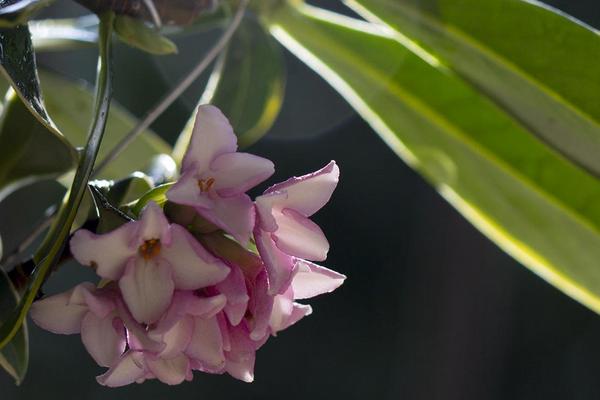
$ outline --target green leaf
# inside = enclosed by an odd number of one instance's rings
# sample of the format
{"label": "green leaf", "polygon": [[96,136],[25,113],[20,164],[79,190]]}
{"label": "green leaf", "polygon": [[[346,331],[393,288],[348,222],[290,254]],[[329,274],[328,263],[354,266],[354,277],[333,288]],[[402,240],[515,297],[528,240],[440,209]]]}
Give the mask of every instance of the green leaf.
{"label": "green leaf", "polygon": [[0,28],[13,27],[25,23],[34,14],[44,7],[53,2],[53,0],[4,0],[0,5]]}
{"label": "green leaf", "polygon": [[106,127],[112,95],[111,52],[111,41],[114,16],[111,12],[101,16],[98,65],[97,71],[95,103],[92,122],[89,131],[88,139],[84,148],[68,195],[44,240],[34,255],[35,268],[23,292],[23,297],[17,306],[0,325],[0,348],[4,348],[9,343],[19,330],[31,305],[52,268],[56,265],[61,256],[83,197],[86,192]]}
{"label": "green leaf", "polygon": [[539,2],[515,0],[380,0],[348,0],[348,4],[368,19],[383,20],[402,34],[397,39],[406,42],[406,36],[418,42],[471,83],[486,93],[531,129],[535,134],[572,160],[600,176],[600,57],[600,37],[597,31],[572,18]]}
{"label": "green leaf", "polygon": [[424,175],[450,203],[481,231],[508,253],[552,284],[595,311],[600,313],[600,270],[597,266],[600,248],[600,182],[591,175],[568,161],[536,138],[491,101],[432,59],[423,59],[399,43],[393,35],[385,35],[378,27],[304,6],[281,6],[270,15],[271,32],[296,55],[333,86],[405,161]]}
{"label": "green leaf", "polygon": [[157,30],[140,20],[123,15],[119,15],[115,20],[115,31],[120,39],[131,46],[155,55],[165,55],[177,53],[177,45],[169,39],[161,35]]}
{"label": "green leaf", "polygon": [[[93,94],[87,86],[69,81],[49,72],[41,72],[42,83],[45,91],[48,110],[71,143],[76,146],[81,146],[85,144],[86,138],[85,134],[89,127],[89,120],[94,104]],[[171,152],[170,146],[151,131],[147,131],[137,137],[131,145],[103,171],[102,178],[107,179],[119,179],[135,171],[144,170],[154,155]],[[134,117],[117,104],[112,103],[107,125],[107,133],[99,153],[98,160],[102,160],[109,150],[113,147],[137,124]]]}
{"label": "green leaf", "polygon": [[34,20],[29,22],[29,28],[31,33],[33,46],[36,51],[54,51],[69,50],[94,46],[96,45],[98,38],[98,18],[94,15],[88,15],[78,18],[53,19],[45,20]]}
{"label": "green leaf", "polygon": [[67,172],[73,168],[77,157],[71,145],[60,135],[54,135],[32,115],[12,88],[7,95],[0,118],[0,189],[19,180],[30,178],[40,179],[46,177],[54,177]]}
{"label": "green leaf", "polygon": [[145,194],[136,202],[132,205],[131,210],[132,214],[137,217],[139,216],[146,205],[151,201],[155,202],[160,205],[164,204],[168,200],[166,195],[168,191],[173,185],[173,183],[168,183],[156,187],[152,189]]}
{"label": "green leaf", "polygon": [[[0,366],[14,378],[17,385],[22,382],[27,372],[29,359],[29,352],[28,331],[26,322],[25,321],[15,336],[0,352]],[[14,309],[19,300],[19,296],[6,273],[1,267],[0,270],[0,321]]]}

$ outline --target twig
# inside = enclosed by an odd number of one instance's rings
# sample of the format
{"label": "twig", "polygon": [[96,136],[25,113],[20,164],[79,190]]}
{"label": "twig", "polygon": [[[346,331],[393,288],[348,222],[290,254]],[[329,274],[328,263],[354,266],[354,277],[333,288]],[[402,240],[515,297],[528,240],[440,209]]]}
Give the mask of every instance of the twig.
{"label": "twig", "polygon": [[216,43],[184,79],[169,93],[150,111],[146,114],[145,118],[136,125],[106,156],[98,165],[93,173],[92,177],[96,177],[111,162],[140,134],[145,130],[186,90],[205,70],[226,46],[229,41],[239,26],[247,6],[248,0],[242,0],[234,17],[231,23]]}

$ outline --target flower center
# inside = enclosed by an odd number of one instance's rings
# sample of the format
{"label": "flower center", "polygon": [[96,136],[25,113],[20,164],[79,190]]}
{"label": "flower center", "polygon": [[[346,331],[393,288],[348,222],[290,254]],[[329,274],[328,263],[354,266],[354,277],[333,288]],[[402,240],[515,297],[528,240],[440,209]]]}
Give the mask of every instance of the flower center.
{"label": "flower center", "polygon": [[201,192],[205,193],[209,191],[215,183],[215,179],[211,177],[212,178],[200,179],[199,179],[197,183],[199,188]]}
{"label": "flower center", "polygon": [[145,241],[139,248],[139,253],[146,261],[160,254],[161,247],[161,243],[159,239],[151,239]]}

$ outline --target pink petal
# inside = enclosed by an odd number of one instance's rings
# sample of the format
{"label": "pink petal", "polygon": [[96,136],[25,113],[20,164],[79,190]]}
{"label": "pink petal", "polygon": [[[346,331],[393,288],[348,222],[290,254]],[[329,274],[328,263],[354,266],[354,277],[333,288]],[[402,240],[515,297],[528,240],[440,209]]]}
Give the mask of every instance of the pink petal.
{"label": "pink petal", "polygon": [[270,321],[270,327],[274,336],[278,332],[287,328],[294,324],[304,317],[312,313],[312,307],[293,302],[293,294],[291,288],[283,294],[275,297],[274,301],[273,310]]}
{"label": "pink petal", "polygon": [[254,380],[254,374],[255,354],[254,353],[246,355],[246,356],[233,361],[228,360],[226,364],[226,371],[233,377],[244,382],[248,383],[252,383]]}
{"label": "pink petal", "polygon": [[243,194],[235,197],[219,198],[215,199],[214,207],[210,209],[197,208],[198,213],[230,234],[244,246],[248,243],[251,232],[254,226],[255,218],[252,201],[247,195]]}
{"label": "pink petal", "polygon": [[207,319],[195,318],[194,334],[190,343],[185,353],[208,368],[213,369],[217,369],[221,367],[225,361],[223,351],[223,341],[219,324],[216,317]]}
{"label": "pink petal", "polygon": [[188,358],[182,354],[175,358],[169,359],[158,358],[156,359],[147,358],[146,362],[148,367],[155,377],[165,384],[172,385],[177,385],[183,382],[187,377],[190,367]]}
{"label": "pink petal", "polygon": [[270,177],[274,172],[274,165],[270,160],[247,153],[227,153],[219,156],[211,163],[210,167],[213,172],[213,176],[215,179],[215,189],[220,196],[227,197],[238,195],[244,193]]}
{"label": "pink petal", "polygon": [[254,233],[257,248],[265,264],[269,280],[269,294],[273,295],[284,291],[289,285],[291,281],[294,264],[293,258],[279,250],[271,238],[271,234],[260,229],[256,229]]}
{"label": "pink petal", "polygon": [[339,181],[339,169],[334,160],[329,163],[329,164],[320,170],[310,174],[299,177],[294,177],[282,183],[277,184],[269,188],[264,194],[286,191],[288,197],[280,204],[281,208],[288,208],[293,209],[308,217],[323,207],[329,200]]}
{"label": "pink petal", "polygon": [[317,224],[293,210],[289,209],[284,209],[280,215],[276,217],[278,229],[272,234],[278,248],[287,254],[306,259],[318,261],[326,260],[329,249],[329,244],[324,234]]}
{"label": "pink petal", "polygon": [[117,363],[104,374],[97,377],[97,381],[102,385],[110,387],[121,387],[135,382],[145,377],[146,373],[142,353],[133,351],[129,351],[121,357]]}
{"label": "pink petal", "polygon": [[153,259],[146,261],[142,257],[138,257],[130,262],[127,267],[124,275],[119,282],[119,286],[122,292],[123,298],[132,315],[138,322],[149,324],[157,321],[169,306],[174,290],[174,285],[171,275],[171,269],[169,265],[160,259]]}
{"label": "pink petal", "polygon": [[133,241],[136,229],[136,223],[127,223],[109,233],[101,235],[97,235],[85,230],[79,230],[73,236],[70,242],[70,248],[73,255],[78,262],[84,265],[92,266],[96,268],[96,273],[103,278],[113,280],[118,280],[121,276],[126,265],[128,259],[136,254],[137,250],[136,244],[131,242]]}
{"label": "pink petal", "polygon": [[145,240],[159,239],[164,243],[162,245],[170,243],[169,228],[169,224],[167,219],[165,216],[161,207],[153,201],[150,201],[143,209],[138,225],[139,225],[137,235],[139,239],[139,244]]}
{"label": "pink petal", "polygon": [[88,307],[88,309],[98,317],[102,319],[116,309],[115,299],[117,295],[114,291],[109,290],[92,288],[92,290],[87,289],[83,291],[83,298]]}
{"label": "pink petal", "polygon": [[229,332],[231,344],[231,350],[226,355],[226,369],[229,374],[235,378],[249,383],[254,380],[255,351],[261,344],[250,340],[247,329],[241,325],[239,326],[230,328]]}
{"label": "pink petal", "polygon": [[166,246],[161,249],[161,257],[167,261],[171,266],[173,275],[172,277],[176,288],[182,290],[193,290],[213,285],[225,279],[229,272],[229,268],[222,262],[206,251],[202,246],[189,232],[179,225],[173,224],[171,230],[172,240],[170,245]]}
{"label": "pink petal", "polygon": [[137,351],[152,352],[150,353],[158,354],[163,351],[166,345],[162,340],[162,337],[158,340],[151,338],[145,327],[135,321],[127,308],[123,302],[119,300],[117,307],[117,315],[122,321],[126,328],[127,338],[127,342],[130,348],[131,349]]}
{"label": "pink petal", "polygon": [[92,357],[100,366],[109,367],[119,360],[119,357],[124,353],[126,347],[125,328],[119,320],[115,321],[113,317],[100,318],[92,313],[88,313],[83,320],[81,328],[81,338],[84,345]]}
{"label": "pink petal", "polygon": [[232,267],[229,275],[225,280],[216,285],[217,290],[225,296],[227,300],[225,308],[225,313],[233,326],[237,325],[240,323],[246,312],[249,298],[247,292],[245,278],[241,269],[237,267]]}
{"label": "pink petal", "polygon": [[257,278],[252,293],[252,299],[251,308],[253,319],[253,328],[250,334],[250,338],[256,341],[260,340],[268,334],[269,324],[274,302],[273,296],[268,294],[268,283],[266,273],[262,272]]}
{"label": "pink petal", "polygon": [[167,198],[171,201],[178,204],[209,209],[214,206],[214,202],[207,193],[202,193],[198,185],[198,179],[195,171],[188,171],[182,175],[179,179],[167,193]]}
{"label": "pink petal", "polygon": [[80,299],[74,299],[73,293],[82,287],[87,288],[93,288],[93,284],[89,283],[85,283],[74,288],[66,292],[44,298],[33,303],[30,310],[30,315],[33,321],[39,326],[44,329],[57,334],[75,334],[80,332],[82,320],[89,311],[83,296],[76,296]]}
{"label": "pink petal", "polygon": [[208,170],[210,163],[218,156],[225,153],[235,152],[237,149],[237,139],[229,122],[219,109],[209,104],[198,107],[195,124],[189,147],[184,157],[182,164],[182,170],[186,171],[192,168],[196,168],[200,171],[204,171]]}
{"label": "pink petal", "polygon": [[296,271],[291,284],[294,295],[294,299],[304,299],[311,298],[318,295],[331,292],[343,284],[346,276],[326,268],[304,260],[297,260],[296,265]]}
{"label": "pink petal", "polygon": [[193,317],[184,317],[177,322],[172,328],[163,335],[162,339],[166,345],[166,346],[159,356],[165,359],[170,359],[175,357],[184,352],[188,345],[192,337],[194,325]]}
{"label": "pink petal", "polygon": [[287,199],[287,193],[285,192],[271,192],[263,195],[256,198],[255,205],[258,223],[261,229],[270,232],[275,232],[278,228],[277,222],[273,214],[276,211],[282,212],[274,206],[281,204]]}
{"label": "pink petal", "polygon": [[186,312],[190,315],[206,319],[214,317],[218,313],[224,308],[227,300],[225,296],[221,294],[209,297],[204,297],[192,296],[191,301],[187,303]]}

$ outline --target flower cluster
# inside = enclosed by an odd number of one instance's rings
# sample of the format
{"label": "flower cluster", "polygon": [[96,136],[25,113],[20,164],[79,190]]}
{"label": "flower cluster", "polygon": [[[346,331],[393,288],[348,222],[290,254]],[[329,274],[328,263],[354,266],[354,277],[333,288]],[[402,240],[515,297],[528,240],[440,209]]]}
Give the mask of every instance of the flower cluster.
{"label": "flower cluster", "polygon": [[125,224],[111,232],[99,235],[82,229],[75,233],[70,243],[71,252],[80,263],[91,266],[102,279],[101,284],[83,283],[67,292],[48,297],[36,302],[31,309],[31,318],[42,328],[61,334],[81,334],[82,342],[95,361],[108,370],[96,379],[103,385],[114,387],[156,378],[167,384],[178,384],[191,378],[194,370],[212,373],[227,373],[248,383],[253,380],[255,353],[269,338],[311,313],[311,307],[295,301],[332,291],[343,283],[345,276],[312,263],[325,260],[330,247],[322,231],[309,217],[327,203],[338,182],[339,170],[334,161],[315,173],[274,185],[253,202],[245,192],[273,175],[273,163],[261,157],[237,152],[237,141],[230,124],[217,108],[202,105],[199,109],[191,142],[182,164],[181,177],[166,194],[168,199],[163,208],[153,201],[148,203],[137,220]]}

